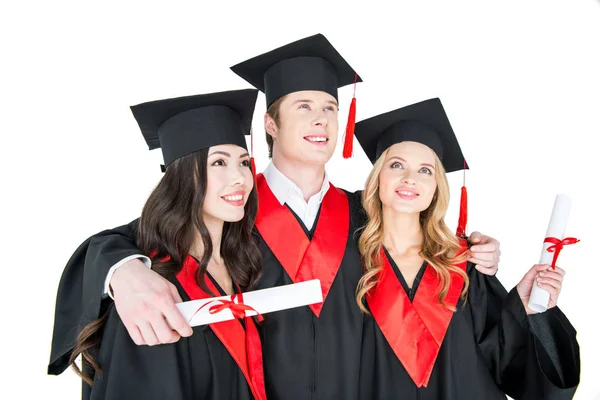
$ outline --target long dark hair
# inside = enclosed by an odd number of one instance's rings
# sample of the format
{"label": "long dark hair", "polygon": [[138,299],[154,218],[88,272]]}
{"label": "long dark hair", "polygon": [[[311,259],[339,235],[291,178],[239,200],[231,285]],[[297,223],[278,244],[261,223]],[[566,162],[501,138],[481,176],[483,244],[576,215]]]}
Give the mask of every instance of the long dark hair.
{"label": "long dark hair", "polygon": [[[199,261],[196,281],[203,290],[214,296],[218,295],[210,291],[205,283],[206,270],[213,251],[213,245],[202,217],[202,207],[206,196],[208,148],[185,156],[172,162],[166,170],[165,174],[145,203],[139,222],[137,236],[137,245],[144,254],[152,256],[153,270],[168,279],[173,279],[182,268],[184,260],[188,255],[197,232],[199,232],[203,242],[204,253]],[[221,245],[221,256],[234,282],[245,291],[252,290],[256,285],[262,274],[262,257],[253,230],[258,207],[257,188],[253,188],[246,203],[244,217],[240,222],[224,223]],[[93,356],[100,344],[102,332],[106,319],[106,314],[85,326],[77,338],[77,342],[69,361],[74,370],[87,383],[91,385],[94,373],[101,371]],[[82,371],[76,365],[75,360],[80,353],[82,357]]]}

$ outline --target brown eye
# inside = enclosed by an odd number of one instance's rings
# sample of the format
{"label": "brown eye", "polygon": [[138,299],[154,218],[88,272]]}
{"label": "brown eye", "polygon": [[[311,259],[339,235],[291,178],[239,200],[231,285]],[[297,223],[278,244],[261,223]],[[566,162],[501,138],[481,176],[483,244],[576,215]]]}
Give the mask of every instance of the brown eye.
{"label": "brown eye", "polygon": [[213,166],[224,166],[227,164],[223,161],[225,160],[220,159],[216,161],[211,164]]}

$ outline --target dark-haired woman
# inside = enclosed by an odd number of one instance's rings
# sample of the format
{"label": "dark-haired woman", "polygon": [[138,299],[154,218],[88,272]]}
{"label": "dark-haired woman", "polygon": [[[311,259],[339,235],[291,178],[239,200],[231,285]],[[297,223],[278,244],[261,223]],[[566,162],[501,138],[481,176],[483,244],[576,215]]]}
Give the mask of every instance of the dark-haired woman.
{"label": "dark-haired woman", "polygon": [[[137,232],[138,246],[152,261],[152,268],[174,283],[183,301],[229,295],[253,289],[261,274],[261,261],[259,249],[252,237],[252,229],[257,210],[257,199],[245,138],[249,131],[257,93],[252,89],[149,102],[131,108],[150,148],[161,147],[166,167],[165,174],[146,202],[140,220],[131,224]],[[114,308],[110,306],[101,318],[91,322],[82,329],[69,361],[77,369],[74,361],[80,353],[83,357],[82,375],[84,382],[83,398],[88,399],[220,399],[265,399],[261,344],[253,318],[236,319],[193,328],[193,334],[174,343],[158,346],[139,346],[134,343]],[[68,290],[62,283],[59,290]]]}

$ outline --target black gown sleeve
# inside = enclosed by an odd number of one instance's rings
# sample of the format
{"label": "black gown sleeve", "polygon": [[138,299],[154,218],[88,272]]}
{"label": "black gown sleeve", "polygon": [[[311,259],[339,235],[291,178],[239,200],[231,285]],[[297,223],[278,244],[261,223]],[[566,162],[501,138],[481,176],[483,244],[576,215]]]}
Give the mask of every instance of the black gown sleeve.
{"label": "black gown sleeve", "polygon": [[111,230],[102,231],[83,242],[71,257],[64,270],[58,287],[50,361],[48,368],[48,374],[58,375],[68,367],[68,361],[76,341],[77,336],[83,327],[100,316],[102,307],[111,300],[103,295],[105,278],[111,266],[128,256],[141,253],[136,244],[137,219],[128,224]]}
{"label": "black gown sleeve", "polygon": [[576,331],[559,308],[555,307],[545,313],[528,316],[516,289],[512,289],[508,294],[497,278],[480,274],[470,265],[469,275],[470,283],[467,301],[471,310],[475,339],[482,356],[495,381],[505,393],[515,399],[571,399],[578,385],[580,368],[579,347],[576,338]]}

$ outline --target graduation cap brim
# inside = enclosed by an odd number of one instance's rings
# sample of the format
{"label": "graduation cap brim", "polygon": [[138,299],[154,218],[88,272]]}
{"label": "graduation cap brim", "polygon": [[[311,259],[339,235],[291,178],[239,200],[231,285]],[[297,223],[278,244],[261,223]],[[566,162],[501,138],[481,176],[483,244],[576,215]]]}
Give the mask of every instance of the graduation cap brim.
{"label": "graduation cap brim", "polygon": [[287,94],[305,90],[314,90],[323,91],[332,95],[337,100],[337,88],[356,82],[362,82],[361,78],[322,34],[318,34],[288,44],[240,63],[230,69],[265,94],[268,107],[277,99]]}
{"label": "graduation cap brim", "polygon": [[460,146],[445,111],[439,98],[434,98],[417,103],[364,120],[357,123],[355,127],[355,136],[371,162],[375,163],[383,151],[395,144],[405,141],[414,141],[432,148],[441,160],[446,172],[451,172],[464,169],[468,169]]}
{"label": "graduation cap brim", "polygon": [[244,136],[250,134],[253,115],[258,91],[253,89],[244,89],[167,99],[143,103],[131,107],[132,112],[141,130],[149,149],[162,148],[165,161],[167,165],[175,159],[198,150],[221,144],[235,144],[246,148]]}

